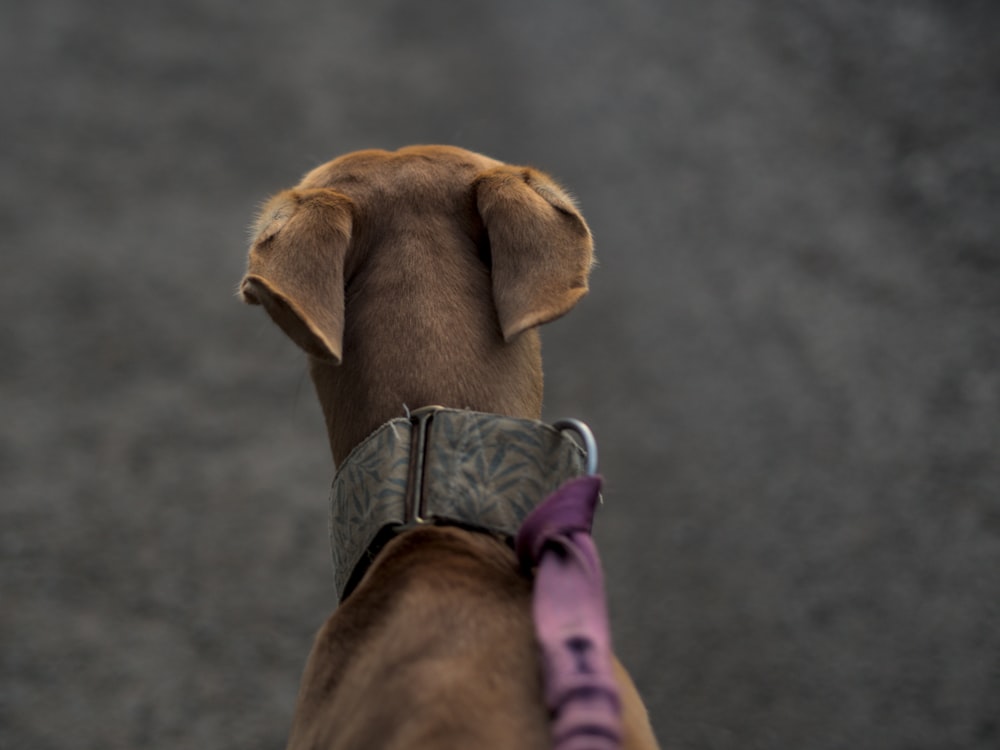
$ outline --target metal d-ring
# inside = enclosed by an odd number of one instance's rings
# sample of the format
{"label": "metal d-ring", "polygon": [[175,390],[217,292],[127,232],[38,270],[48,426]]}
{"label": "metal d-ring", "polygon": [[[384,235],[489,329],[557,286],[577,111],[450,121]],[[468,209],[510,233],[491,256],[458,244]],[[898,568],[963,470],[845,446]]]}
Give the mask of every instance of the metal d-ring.
{"label": "metal d-ring", "polygon": [[588,426],[580,420],[574,419],[564,419],[553,423],[553,427],[557,430],[561,432],[568,430],[573,431],[581,438],[586,455],[586,471],[588,475],[593,475],[597,473],[598,463],[598,451],[596,439]]}

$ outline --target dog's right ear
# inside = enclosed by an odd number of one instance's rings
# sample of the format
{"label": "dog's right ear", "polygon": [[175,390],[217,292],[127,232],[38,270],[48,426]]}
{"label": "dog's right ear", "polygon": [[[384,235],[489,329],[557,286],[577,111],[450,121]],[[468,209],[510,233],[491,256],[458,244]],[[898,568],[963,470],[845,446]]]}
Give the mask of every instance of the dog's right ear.
{"label": "dog's right ear", "polygon": [[479,174],[473,184],[478,208],[489,238],[493,295],[504,340],[509,341],[525,330],[553,320],[569,311],[588,290],[588,277],[593,261],[593,243],[589,228],[570,197],[546,175],[534,169],[502,165]]}
{"label": "dog's right ear", "polygon": [[247,304],[261,304],[279,327],[311,356],[336,363],[341,362],[344,321],[344,266],[352,229],[352,204],[346,196],[328,189],[287,190],[267,201],[254,226],[255,237],[249,253],[248,270],[240,285],[239,295]]}

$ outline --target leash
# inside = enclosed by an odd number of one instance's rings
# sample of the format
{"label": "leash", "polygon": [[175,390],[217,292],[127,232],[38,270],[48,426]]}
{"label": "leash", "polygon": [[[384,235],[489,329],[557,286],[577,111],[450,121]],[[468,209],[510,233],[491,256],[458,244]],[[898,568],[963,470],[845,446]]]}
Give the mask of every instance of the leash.
{"label": "leash", "polygon": [[566,482],[526,518],[516,538],[516,551],[525,568],[535,567],[533,599],[533,616],[536,634],[542,653],[545,700],[551,715],[551,730],[554,750],[614,750],[621,746],[621,703],[613,672],[609,627],[601,566],[595,545],[590,533],[595,509],[600,499],[601,478],[592,471],[596,469],[596,450],[588,453],[592,469],[589,474]]}

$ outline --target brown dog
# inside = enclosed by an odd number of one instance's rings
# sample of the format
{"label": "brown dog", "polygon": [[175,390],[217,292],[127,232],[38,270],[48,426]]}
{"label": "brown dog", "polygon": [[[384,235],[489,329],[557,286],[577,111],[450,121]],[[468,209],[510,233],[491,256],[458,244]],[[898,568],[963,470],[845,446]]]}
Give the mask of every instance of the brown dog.
{"label": "brown dog", "polygon": [[[411,409],[433,404],[532,419],[540,418],[542,395],[540,341],[535,327],[567,312],[586,291],[592,256],[591,233],[569,197],[545,175],[450,146],[351,153],[311,171],[297,187],[271,198],[259,216],[241,295],[247,303],[263,305],[274,321],[307,352],[337,467],[377,427]],[[531,584],[508,545],[494,536],[451,526],[425,526],[401,533],[386,545],[357,587],[321,628],[306,666],[288,748],[547,748],[551,743],[531,615]],[[615,663],[623,704],[625,747],[657,747],[646,712],[628,675]]]}

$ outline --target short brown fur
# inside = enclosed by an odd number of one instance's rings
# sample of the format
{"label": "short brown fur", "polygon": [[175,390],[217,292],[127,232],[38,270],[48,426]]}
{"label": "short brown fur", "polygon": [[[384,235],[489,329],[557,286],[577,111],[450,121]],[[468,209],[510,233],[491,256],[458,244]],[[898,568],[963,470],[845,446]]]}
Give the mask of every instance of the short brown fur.
{"label": "short brown fur", "polygon": [[[275,322],[308,353],[311,373],[324,412],[334,461],[339,465],[353,448],[380,424],[410,409],[432,404],[531,418],[540,417],[542,394],[540,341],[535,327],[567,312],[586,291],[593,250],[589,229],[569,197],[547,175],[453,147],[423,146],[392,151],[361,151],[341,157],[310,172],[297,187],[274,196],[261,211],[240,296],[249,303],[262,304]],[[293,750],[347,748],[546,748],[550,744],[530,612],[530,582],[521,574],[511,549],[491,536],[435,526],[404,533],[388,544],[352,595],[331,616],[318,635],[305,670],[288,747]],[[624,705],[626,748],[656,748],[646,712],[630,679],[616,662]]]}

